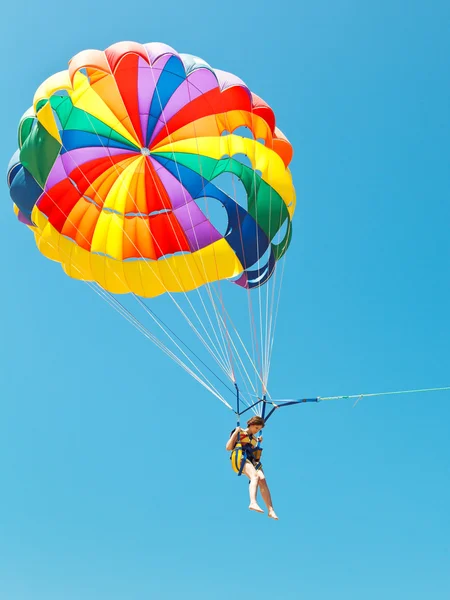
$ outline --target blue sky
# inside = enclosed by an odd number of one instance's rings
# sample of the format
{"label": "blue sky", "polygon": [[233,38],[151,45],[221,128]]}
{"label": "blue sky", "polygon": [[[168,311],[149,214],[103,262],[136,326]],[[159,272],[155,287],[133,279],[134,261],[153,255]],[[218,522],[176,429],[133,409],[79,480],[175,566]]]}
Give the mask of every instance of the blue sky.
{"label": "blue sky", "polygon": [[[41,257],[28,230],[15,221],[5,183],[0,208],[0,257],[3,280],[0,357],[0,597],[10,600],[226,599],[244,590],[263,599],[447,599],[450,595],[450,395],[446,392],[363,400],[353,410],[351,401],[305,405],[279,412],[265,431],[265,468],[280,522],[247,511],[247,484],[233,475],[223,446],[233,423],[232,414],[108,308],[86,286],[66,278],[59,267]],[[445,1],[311,2],[208,3],[204,1],[132,4],[115,2],[30,3],[3,6],[0,42],[3,64],[1,161],[5,169],[16,146],[16,126],[39,84],[83,48],[104,48],[119,40],[164,41],[180,51],[200,55],[213,66],[236,73],[274,108],[278,123],[295,147],[292,170],[298,194],[294,239],[288,255],[271,377],[271,390],[276,397],[320,396],[450,385],[450,241],[449,101],[450,5]]]}

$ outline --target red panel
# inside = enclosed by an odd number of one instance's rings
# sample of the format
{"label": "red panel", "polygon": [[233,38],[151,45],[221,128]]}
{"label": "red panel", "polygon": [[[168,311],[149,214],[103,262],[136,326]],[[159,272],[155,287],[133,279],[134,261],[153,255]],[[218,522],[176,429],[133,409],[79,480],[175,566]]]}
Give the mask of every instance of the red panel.
{"label": "red panel", "polygon": [[[107,171],[113,166],[136,155],[133,153],[125,153],[119,155],[96,159],[87,162],[77,167],[69,174],[70,178],[74,180],[83,195],[91,184],[103,173]],[[120,166],[116,168],[118,169],[117,176],[121,171]]]}
{"label": "red panel", "polygon": [[254,114],[259,116],[264,119],[270,128],[273,134],[275,127],[275,116],[273,111],[269,105],[265,101],[255,94],[252,93],[252,102],[253,106],[252,111]]}
{"label": "red panel", "polygon": [[56,185],[43,195],[38,203],[39,209],[47,216],[50,223],[56,228],[60,233],[69,214],[80,198],[80,194],[74,187],[69,180],[65,179]]}
{"label": "red panel", "polygon": [[166,209],[172,209],[172,204],[165,188],[161,182],[154,168],[149,159],[146,159],[145,183],[146,189],[147,212],[150,213]]}
{"label": "red panel", "polygon": [[141,56],[149,64],[149,58],[146,52],[144,47],[139,43],[130,41],[130,42],[124,41],[126,42],[119,42],[112,45],[105,50],[105,55],[110,66],[112,72],[114,72],[117,64],[121,59],[124,55],[131,53]]}
{"label": "red panel", "polygon": [[219,88],[215,88],[197,98],[185,106],[167,122],[167,127],[163,128],[153,141],[152,148],[171,134],[185,125],[205,116],[226,112],[232,110],[242,110],[251,111],[251,103],[247,91],[242,87],[236,86],[221,92]]}
{"label": "red panel", "polygon": [[134,258],[145,258],[155,260],[157,257],[155,251],[154,245],[149,226],[149,218],[143,217],[127,217],[124,221],[123,254],[123,259]]}
{"label": "red panel", "polygon": [[69,217],[65,222],[61,232],[64,235],[70,237],[75,240],[78,246],[90,251],[93,234],[101,210],[96,206],[82,197],[70,213]]}
{"label": "red panel", "polygon": [[189,246],[185,235],[181,227],[173,213],[161,213],[150,218],[150,228],[155,244],[155,253],[158,258],[165,255],[181,251],[189,251]]}
{"label": "red panel", "polygon": [[120,59],[115,69],[114,74],[118,87],[121,96],[133,126],[137,138],[138,138],[142,147],[144,144],[140,122],[138,98],[138,66],[139,56],[135,54],[127,54]]}

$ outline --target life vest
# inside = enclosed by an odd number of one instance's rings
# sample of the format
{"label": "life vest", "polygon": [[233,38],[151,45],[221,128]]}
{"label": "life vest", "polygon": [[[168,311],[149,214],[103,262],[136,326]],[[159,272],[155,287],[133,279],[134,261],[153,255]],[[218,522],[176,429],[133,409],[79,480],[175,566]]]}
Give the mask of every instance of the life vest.
{"label": "life vest", "polygon": [[258,470],[262,468],[260,461],[262,450],[259,446],[257,440],[253,435],[243,431],[239,432],[238,440],[234,448],[231,453],[231,464],[234,471],[239,475],[241,475],[246,461],[249,460],[254,466]]}

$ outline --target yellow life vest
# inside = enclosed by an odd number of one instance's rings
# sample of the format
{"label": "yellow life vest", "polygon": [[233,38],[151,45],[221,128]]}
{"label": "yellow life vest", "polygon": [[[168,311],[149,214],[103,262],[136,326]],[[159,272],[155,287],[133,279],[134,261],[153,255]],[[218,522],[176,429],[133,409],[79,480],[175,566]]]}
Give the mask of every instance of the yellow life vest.
{"label": "yellow life vest", "polygon": [[257,439],[252,435],[242,430],[239,434],[238,440],[234,448],[231,453],[231,464],[234,471],[239,475],[241,474],[246,461],[249,460],[254,466],[258,470],[262,468],[260,461],[262,450],[258,445]]}

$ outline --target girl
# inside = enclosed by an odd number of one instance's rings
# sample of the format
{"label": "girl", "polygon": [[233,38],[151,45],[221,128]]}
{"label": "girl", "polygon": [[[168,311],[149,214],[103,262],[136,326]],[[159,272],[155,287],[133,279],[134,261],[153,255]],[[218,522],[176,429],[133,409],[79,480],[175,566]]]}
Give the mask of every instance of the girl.
{"label": "girl", "polygon": [[226,446],[226,451],[233,451],[239,441],[247,455],[242,471],[250,480],[249,490],[250,500],[249,509],[260,513],[264,512],[257,503],[257,489],[260,488],[263,499],[267,507],[269,517],[278,520],[278,518],[273,508],[270,492],[258,457],[254,453],[257,446],[258,442],[262,441],[262,437],[255,437],[258,432],[263,428],[265,423],[263,418],[258,416],[253,416],[247,423],[248,428],[244,430],[238,427],[232,432]]}

